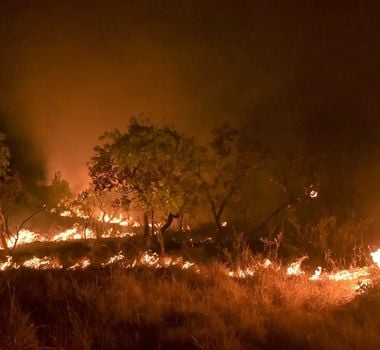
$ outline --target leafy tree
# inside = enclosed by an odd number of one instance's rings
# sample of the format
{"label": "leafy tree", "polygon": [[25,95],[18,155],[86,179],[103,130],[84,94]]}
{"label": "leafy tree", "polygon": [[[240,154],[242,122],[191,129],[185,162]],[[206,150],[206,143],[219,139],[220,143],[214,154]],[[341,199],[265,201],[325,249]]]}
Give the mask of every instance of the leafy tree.
{"label": "leafy tree", "polygon": [[9,171],[10,157],[10,153],[8,147],[4,144],[5,139],[5,135],[1,133],[0,134],[0,178],[2,181],[7,178],[8,173]]}
{"label": "leafy tree", "polygon": [[[12,173],[9,168],[10,164],[10,153],[8,147],[4,144],[5,136],[0,133],[0,241],[3,248],[8,254],[11,252],[11,248],[15,248],[19,237],[19,233],[29,221],[44,208],[40,206],[36,207],[28,192],[23,190],[23,184],[17,173]],[[25,212],[25,207],[29,211],[25,218],[19,219],[21,213]],[[10,221],[11,216],[17,217],[17,224],[12,224]],[[14,240],[13,247],[9,247],[7,243],[11,240]]]}
{"label": "leafy tree", "polygon": [[79,216],[83,225],[84,238],[87,238],[87,231],[90,227],[99,239],[104,232],[107,224],[116,222],[121,223],[123,222],[122,213],[123,209],[120,204],[119,195],[116,191],[111,191],[103,190],[105,191],[95,190],[93,186],[90,186],[89,188],[81,192],[70,204],[70,210],[73,211],[74,215]]}
{"label": "leafy tree", "polygon": [[45,196],[44,201],[48,208],[54,208],[60,210],[65,210],[68,204],[74,197],[74,195],[71,190],[68,182],[62,178],[62,173],[58,172],[54,174],[54,175],[49,185],[45,187],[44,192]]}
{"label": "leafy tree", "polygon": [[296,206],[299,208],[298,204],[303,204],[318,201],[320,186],[319,176],[320,168],[316,159],[303,152],[301,146],[298,151],[290,149],[272,152],[268,167],[271,175],[270,180],[280,191],[280,202],[258,227],[259,230],[282,213],[286,214],[283,219],[295,225],[295,210]]}
{"label": "leafy tree", "polygon": [[218,239],[222,238],[223,226],[222,220],[226,207],[237,194],[242,185],[242,181],[246,179],[251,170],[257,167],[259,158],[255,152],[257,152],[248,141],[243,128],[239,129],[231,128],[228,124],[224,124],[220,128],[213,130],[212,136],[212,140],[203,152],[203,157],[199,167],[198,174],[201,181],[201,186],[206,196],[206,200],[211,210],[216,227]]}
{"label": "leafy tree", "polygon": [[195,175],[199,164],[198,160],[200,151],[192,138],[187,138],[168,126],[160,127],[155,126],[149,122],[143,122],[133,117],[126,132],[122,133],[118,130],[104,134],[103,139],[109,141],[101,146],[95,147],[95,154],[89,165],[90,175],[96,188],[102,190],[118,189],[122,194],[120,200],[122,206],[127,209],[131,203],[144,212],[144,232],[147,236],[149,232],[149,220],[151,227],[151,232],[155,234],[155,215],[163,216],[164,221],[157,233],[162,254],[165,250],[163,238],[165,233],[172,223],[174,219],[179,217],[188,207],[198,192],[199,184],[199,178]]}

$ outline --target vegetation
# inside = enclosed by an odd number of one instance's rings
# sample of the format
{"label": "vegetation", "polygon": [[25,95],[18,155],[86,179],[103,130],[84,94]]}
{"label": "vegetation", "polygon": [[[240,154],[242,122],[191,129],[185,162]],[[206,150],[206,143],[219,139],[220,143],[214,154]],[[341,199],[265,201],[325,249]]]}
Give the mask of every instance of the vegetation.
{"label": "vegetation", "polygon": [[203,274],[175,269],[154,270],[147,268],[128,271],[115,267],[111,269],[90,269],[83,271],[20,271],[3,273],[0,284],[1,326],[0,349],[35,349],[58,348],[87,349],[179,349],[271,349],[287,347],[293,349],[373,349],[379,347],[379,288],[375,287],[363,295],[351,300],[349,291],[333,282],[313,283],[302,277],[290,278],[281,274],[266,271],[248,280],[226,279],[222,264],[205,265]]}
{"label": "vegetation", "polygon": [[[358,291],[353,291],[353,282],[325,280],[310,281],[310,275],[288,276],[281,262],[308,255],[312,266],[328,266],[332,272],[338,267],[368,267],[368,252],[363,248],[371,243],[372,221],[362,215],[347,214],[355,201],[347,203],[343,211],[331,211],[324,197],[329,177],[319,159],[299,150],[282,149],[265,143],[257,133],[257,141],[246,128],[232,128],[225,124],[212,132],[208,141],[202,143],[177,131],[174,127],[158,125],[133,117],[124,131],[116,130],[104,134],[89,163],[90,185],[77,196],[71,192],[69,185],[58,172],[49,183],[31,185],[12,163],[11,153],[1,135],[0,143],[0,238],[3,249],[0,253],[0,295],[0,349],[147,349],[269,349],[287,347],[294,349],[372,349],[380,346],[378,300],[380,288],[377,283],[360,285]],[[146,249],[159,253],[164,262],[185,257],[196,263],[199,268],[189,269],[168,264],[166,268],[130,264],[128,268],[103,262],[121,254],[128,257],[141,256]],[[44,242],[18,245],[19,234],[26,228],[42,234]],[[24,264],[27,259],[44,259],[55,266],[48,270],[28,269]],[[264,196],[272,192],[271,207],[261,212],[259,191],[265,187]],[[263,257],[270,258],[276,268],[264,269]],[[249,271],[250,278],[242,278],[236,271]],[[252,264],[262,267],[253,272],[248,270]],[[14,269],[5,268],[7,262],[12,261]],[[69,233],[56,240],[56,233]]]}

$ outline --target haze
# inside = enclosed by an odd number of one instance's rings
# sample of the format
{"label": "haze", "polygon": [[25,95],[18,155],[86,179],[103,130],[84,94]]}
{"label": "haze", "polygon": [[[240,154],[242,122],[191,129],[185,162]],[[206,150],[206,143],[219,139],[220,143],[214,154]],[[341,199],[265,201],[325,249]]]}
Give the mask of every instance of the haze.
{"label": "haze", "polygon": [[[39,154],[32,159],[46,164],[46,176],[50,176],[60,169],[76,190],[87,185],[87,163],[99,136],[107,130],[124,127],[131,116],[143,113],[155,121],[171,123],[190,134],[203,135],[223,120],[234,122],[257,120],[269,126],[268,138],[277,138],[285,129],[303,139],[309,138],[294,127],[301,121],[332,120],[340,126],[350,125],[345,137],[351,138],[359,127],[371,129],[377,124],[379,76],[379,41],[376,34],[380,32],[376,8],[363,2],[344,3],[344,8],[337,5],[315,6],[301,2],[291,2],[286,5],[255,1],[191,1],[168,2],[152,1],[2,1],[0,7],[0,110],[2,123],[30,145],[21,158],[28,158],[31,152]],[[359,144],[367,138],[365,131]]]}

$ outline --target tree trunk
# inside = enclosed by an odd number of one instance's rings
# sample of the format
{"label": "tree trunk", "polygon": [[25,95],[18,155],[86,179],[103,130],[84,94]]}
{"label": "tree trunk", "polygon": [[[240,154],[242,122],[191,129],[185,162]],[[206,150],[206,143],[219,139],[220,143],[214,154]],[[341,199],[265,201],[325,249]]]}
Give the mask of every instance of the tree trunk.
{"label": "tree trunk", "polygon": [[154,226],[154,211],[152,207],[151,214],[151,234],[153,237],[155,233]]}
{"label": "tree trunk", "polygon": [[218,213],[214,213],[215,224],[217,229],[216,236],[219,241],[222,239],[223,227],[221,223],[221,216],[222,212],[220,210]]}
{"label": "tree trunk", "polygon": [[145,212],[143,217],[144,223],[144,236],[146,239],[149,235],[149,213],[147,212]]}
{"label": "tree trunk", "polygon": [[0,241],[3,248],[6,254],[10,254],[11,251],[7,244],[6,237],[7,231],[8,233],[7,227],[8,227],[6,218],[1,208],[0,209]]}
{"label": "tree trunk", "polygon": [[175,214],[169,213],[168,215],[165,223],[158,232],[158,241],[160,245],[161,253],[163,256],[165,253],[164,236],[166,232],[170,227],[171,226],[174,219],[179,217],[179,214]]}
{"label": "tree trunk", "polygon": [[0,234],[0,238],[1,244],[6,254],[9,255],[11,252],[7,244],[5,237],[5,233],[3,230]]}

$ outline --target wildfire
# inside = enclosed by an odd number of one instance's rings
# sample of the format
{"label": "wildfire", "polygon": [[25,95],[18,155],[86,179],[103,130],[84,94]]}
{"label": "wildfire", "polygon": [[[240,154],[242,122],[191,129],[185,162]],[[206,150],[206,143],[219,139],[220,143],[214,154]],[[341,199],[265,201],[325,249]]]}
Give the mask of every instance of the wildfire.
{"label": "wildfire", "polygon": [[22,266],[27,268],[44,270],[51,269],[61,269],[62,267],[57,260],[46,256],[42,258],[34,257],[25,261],[22,265]]}
{"label": "wildfire", "polygon": [[8,247],[12,247],[16,244],[24,244],[36,242],[42,242],[47,240],[46,237],[42,236],[42,235],[32,231],[25,229],[21,229],[18,233],[18,234],[19,235],[10,237],[7,241],[7,245]]}
{"label": "wildfire", "polygon": [[149,251],[145,251],[139,258],[135,259],[130,263],[126,263],[124,266],[127,268],[132,268],[140,266],[145,266],[155,268],[166,268],[175,266],[186,270],[192,267],[196,267],[195,263],[190,262],[185,260],[181,257],[177,257],[175,258],[167,256],[161,258],[157,253],[153,253]]}
{"label": "wildfire", "polygon": [[7,260],[4,262],[0,262],[0,271],[3,271],[11,269],[18,269],[21,267],[18,264],[13,261],[12,257],[8,256],[7,255]]}
{"label": "wildfire", "polygon": [[86,258],[83,258],[76,263],[68,268],[70,270],[84,269],[91,265],[91,263],[90,259]]}
{"label": "wildfire", "polygon": [[335,273],[332,273],[328,275],[329,280],[340,281],[348,281],[357,280],[361,278],[369,276],[370,274],[367,267],[363,267],[365,268],[361,268],[350,270],[342,270]]}
{"label": "wildfire", "polygon": [[[125,217],[121,214],[114,216],[107,213],[101,211],[98,215],[93,218],[100,223],[106,223],[119,225],[121,226],[140,227],[140,223],[136,221],[131,217]],[[62,211],[59,215],[62,217],[69,217],[74,218],[89,219],[90,217],[79,210],[74,208],[74,209]]]}
{"label": "wildfire", "polygon": [[371,253],[372,260],[373,260],[376,265],[380,268],[380,249],[377,249],[377,250]]}
{"label": "wildfire", "polygon": [[313,275],[309,278],[312,281],[317,281],[321,279],[322,268],[319,266],[315,271]]}
{"label": "wildfire", "polygon": [[[191,269],[196,272],[200,273],[200,267],[193,262],[185,260],[181,257],[160,256],[156,253],[148,251],[142,253],[139,257],[129,261],[121,251],[106,261],[98,265],[104,267],[116,264],[126,269],[131,269],[139,267],[146,267],[158,269],[164,268],[175,267],[185,270]],[[370,266],[352,269],[347,269],[334,272],[323,272],[323,268],[319,266],[309,278],[311,282],[322,281],[349,282],[348,287],[353,291],[358,293],[362,292],[365,288],[373,284]],[[44,270],[59,269],[64,268],[57,259],[46,256],[42,258],[37,257],[33,257],[20,264],[13,261],[12,257],[7,256],[5,261],[0,261],[0,271],[23,268]],[[226,270],[226,275],[233,278],[245,279],[253,277],[258,269],[266,269],[270,268],[274,271],[281,271],[281,266],[277,264],[273,264],[269,259],[265,259],[261,262],[256,262],[254,266],[247,267],[234,270]],[[305,256],[288,265],[285,271],[288,276],[299,276],[307,274],[302,269],[301,265],[308,258]],[[84,257],[66,269],[71,270],[85,269],[93,264],[88,257]],[[379,250],[370,254],[377,266]]]}
{"label": "wildfire", "polygon": [[102,266],[112,265],[113,264],[117,262],[121,261],[125,259],[125,257],[122,253],[121,250],[117,255],[110,257],[107,262],[103,263],[102,262]]}
{"label": "wildfire", "polygon": [[[55,242],[62,241],[73,240],[82,239],[84,238],[82,234],[78,232],[78,228],[77,227],[73,227],[73,228],[66,230],[57,234],[53,236],[52,241],[57,241]],[[93,236],[94,236],[92,230],[88,230],[88,237]]]}
{"label": "wildfire", "polygon": [[228,272],[228,276],[238,278],[243,278],[252,277],[254,274],[254,270],[250,268],[243,269],[243,270],[239,268],[235,271],[230,271]]}
{"label": "wildfire", "polygon": [[313,198],[317,198],[318,196],[318,191],[314,190],[311,190],[309,194],[310,197]]}
{"label": "wildfire", "polygon": [[301,268],[302,263],[309,257],[305,256],[298,259],[298,260],[290,264],[287,269],[287,274],[291,276],[296,276],[305,274],[305,273]]}
{"label": "wildfire", "polygon": [[[127,269],[132,269],[137,267],[162,268],[176,267],[184,270],[191,269],[199,273],[200,267],[193,262],[185,260],[181,257],[160,256],[156,253],[147,251],[130,261],[121,251],[102,263],[97,262],[98,266],[104,267],[116,264]],[[358,292],[373,284],[373,278],[378,278],[373,273],[373,266],[366,266],[358,268],[353,268],[327,272],[320,265],[308,279],[313,282],[320,281],[348,282],[344,285],[349,286],[353,291]],[[80,224],[76,224],[71,228],[53,235],[50,239],[43,235],[26,229],[20,230],[17,237],[11,237],[6,243],[11,247],[17,244],[24,244],[39,241],[49,241],[56,242],[88,238],[93,239],[98,237],[91,228],[85,230],[85,236]],[[302,268],[302,264],[309,257],[303,256],[284,268],[268,259],[254,262],[251,266],[239,267],[234,270],[226,270],[226,275],[233,278],[245,279],[253,277],[259,269],[272,269],[276,271],[285,271],[287,276],[300,276],[308,274]],[[6,256],[6,261],[0,261],[0,271],[23,268],[45,270],[66,268],[70,270],[84,269],[93,264],[90,259],[86,257],[82,258],[69,267],[63,267],[57,259],[46,256],[42,258],[34,257],[17,264],[10,256]],[[130,217],[126,218],[121,215],[114,217],[103,213],[99,216],[98,221],[126,227],[137,227],[141,225]],[[113,226],[103,231],[101,238],[135,236],[134,232],[121,231],[117,227]],[[380,268],[380,248],[370,253],[374,266]],[[85,217],[79,212],[64,211],[59,215],[71,217]],[[202,243],[213,240],[210,236],[202,241]],[[159,222],[154,227],[160,227]],[[223,222],[224,227],[228,222]]]}

